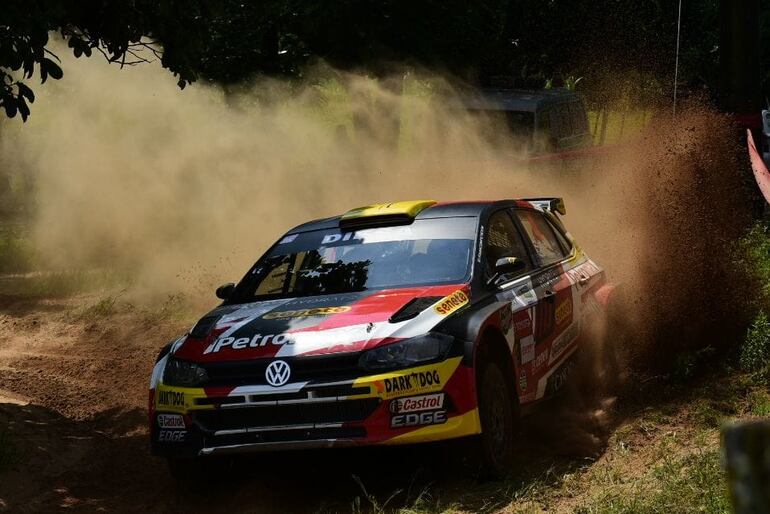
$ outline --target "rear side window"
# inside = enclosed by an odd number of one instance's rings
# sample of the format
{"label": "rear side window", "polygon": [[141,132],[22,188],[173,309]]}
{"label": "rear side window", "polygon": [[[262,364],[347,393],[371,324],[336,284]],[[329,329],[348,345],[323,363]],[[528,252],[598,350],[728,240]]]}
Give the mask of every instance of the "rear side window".
{"label": "rear side window", "polygon": [[554,231],[542,214],[535,211],[523,210],[517,210],[515,212],[532,243],[536,253],[541,263],[544,266],[555,263],[565,258],[566,255],[555,234]]}
{"label": "rear side window", "polygon": [[554,234],[562,246],[562,247],[566,252],[567,255],[571,253],[572,249],[572,244],[558,227],[554,224],[552,220],[548,220],[549,224],[553,230]]}
{"label": "rear side window", "polygon": [[499,211],[491,216],[489,222],[486,240],[486,268],[490,276],[497,260],[503,257],[516,257],[523,260],[527,265],[527,269],[530,268],[529,261],[526,248],[523,241],[510,216],[506,211]]}

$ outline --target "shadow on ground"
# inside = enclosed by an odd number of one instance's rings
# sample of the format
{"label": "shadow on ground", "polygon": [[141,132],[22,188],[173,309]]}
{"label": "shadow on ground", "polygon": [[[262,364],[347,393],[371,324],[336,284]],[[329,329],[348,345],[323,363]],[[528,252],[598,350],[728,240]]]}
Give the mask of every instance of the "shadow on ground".
{"label": "shadow on ground", "polygon": [[[452,505],[469,511],[489,511],[506,505],[519,494],[551,475],[566,472],[585,464],[586,448],[593,455],[602,451],[610,426],[598,427],[592,419],[578,422],[565,405],[551,410],[549,415],[532,418],[520,437],[519,466],[509,481],[481,482],[472,467],[457,456],[464,453],[463,441],[410,447],[308,451],[258,455],[230,462],[225,469],[218,469],[192,488],[174,483],[163,460],[149,455],[145,430],[146,412],[142,409],[106,411],[90,421],[75,422],[43,407],[5,403],[0,408],[0,494],[0,509],[14,512],[69,511],[160,512],[337,512],[390,510],[419,503],[436,507]],[[575,431],[592,437],[574,437]]]}

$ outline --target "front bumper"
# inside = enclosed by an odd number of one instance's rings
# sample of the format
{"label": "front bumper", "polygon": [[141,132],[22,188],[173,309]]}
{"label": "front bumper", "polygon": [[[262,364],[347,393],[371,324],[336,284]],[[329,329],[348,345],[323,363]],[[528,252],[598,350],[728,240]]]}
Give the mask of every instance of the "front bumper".
{"label": "front bumper", "polygon": [[231,387],[189,388],[167,386],[160,381],[150,393],[150,430],[153,452],[159,455],[186,456],[297,449],[429,442],[478,434],[480,430],[472,369],[464,364],[461,357],[454,357],[438,363],[342,381],[312,381],[273,387],[264,385]]}

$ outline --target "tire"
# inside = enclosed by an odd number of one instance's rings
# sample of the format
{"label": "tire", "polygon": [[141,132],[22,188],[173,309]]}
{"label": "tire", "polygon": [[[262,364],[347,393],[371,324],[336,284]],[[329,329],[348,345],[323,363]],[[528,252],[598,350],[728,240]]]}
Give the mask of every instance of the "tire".
{"label": "tire", "polygon": [[482,467],[482,473],[486,478],[495,479],[502,478],[511,472],[514,464],[514,448],[515,438],[518,426],[518,410],[515,406],[515,395],[511,388],[511,381],[506,379],[505,374],[495,362],[488,362],[480,370],[481,374],[479,382],[478,404],[482,432],[477,441],[478,453]]}

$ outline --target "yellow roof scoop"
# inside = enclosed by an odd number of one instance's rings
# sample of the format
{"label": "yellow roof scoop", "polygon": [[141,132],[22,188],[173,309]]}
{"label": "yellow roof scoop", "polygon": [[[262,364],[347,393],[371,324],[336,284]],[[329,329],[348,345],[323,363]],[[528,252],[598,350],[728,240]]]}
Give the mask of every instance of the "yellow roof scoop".
{"label": "yellow roof scoop", "polygon": [[342,215],[340,219],[340,225],[367,224],[370,222],[378,224],[386,224],[392,221],[394,224],[403,223],[409,223],[423,210],[437,203],[435,200],[418,200],[416,201],[405,201],[390,203],[368,205],[352,209]]}

